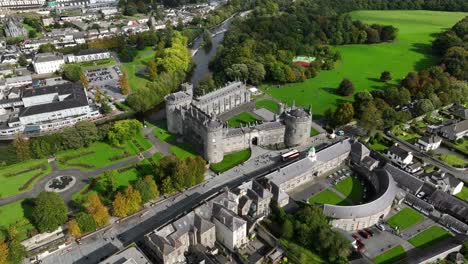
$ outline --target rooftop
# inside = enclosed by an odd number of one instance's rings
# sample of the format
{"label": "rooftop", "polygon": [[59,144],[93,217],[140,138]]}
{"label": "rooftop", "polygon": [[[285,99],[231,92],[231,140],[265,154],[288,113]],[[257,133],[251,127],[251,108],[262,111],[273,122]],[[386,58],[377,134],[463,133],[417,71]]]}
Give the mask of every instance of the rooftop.
{"label": "rooftop", "polygon": [[38,53],[34,59],[34,63],[41,63],[54,61],[63,60],[63,55],[60,53],[40,53],[39,55]]}

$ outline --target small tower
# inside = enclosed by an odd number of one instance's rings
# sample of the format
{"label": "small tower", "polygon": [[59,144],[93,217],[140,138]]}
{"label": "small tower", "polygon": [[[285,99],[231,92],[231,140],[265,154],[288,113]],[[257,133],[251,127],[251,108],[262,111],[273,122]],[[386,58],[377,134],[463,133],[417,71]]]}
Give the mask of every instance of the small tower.
{"label": "small tower", "polygon": [[182,90],[165,96],[165,106],[167,122],[167,125],[169,132],[177,134],[183,134],[183,120],[182,115],[183,117],[182,111],[186,111],[183,108],[190,105],[192,101],[192,91],[193,85],[185,83],[181,86]]}
{"label": "small tower", "polygon": [[283,114],[285,126],[286,126],[284,142],[287,147],[293,147],[306,144],[310,136],[311,127],[312,123],[312,118],[310,113],[303,109],[299,107],[295,107],[295,104]]}
{"label": "small tower", "polygon": [[204,155],[206,160],[210,163],[217,163],[222,161],[224,157],[223,134],[223,123],[217,119],[214,113],[205,124],[206,131],[204,141]]}

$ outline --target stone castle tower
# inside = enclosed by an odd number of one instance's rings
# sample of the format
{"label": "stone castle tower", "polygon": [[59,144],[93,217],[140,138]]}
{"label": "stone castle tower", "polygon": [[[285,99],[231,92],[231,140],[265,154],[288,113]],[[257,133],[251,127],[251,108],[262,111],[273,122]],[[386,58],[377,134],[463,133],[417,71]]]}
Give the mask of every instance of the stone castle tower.
{"label": "stone castle tower", "polygon": [[310,136],[311,127],[312,123],[312,115],[311,110],[307,111],[302,108],[296,108],[293,102],[293,106],[284,112],[282,115],[285,125],[285,131],[284,142],[287,147],[292,147],[301,145],[306,144]]}
{"label": "stone castle tower", "polygon": [[183,112],[182,108],[190,105],[192,101],[193,97],[193,85],[187,83],[183,83],[181,91],[167,95],[165,98],[165,106],[167,121],[167,125],[169,132],[177,134],[183,134]]}
{"label": "stone castle tower", "polygon": [[203,141],[204,148],[204,152],[207,159],[208,160],[214,163],[217,163],[222,161],[224,157],[223,144],[224,143],[223,138],[223,125],[216,117],[216,115],[212,115],[210,119],[206,124],[206,132],[204,136],[204,143]]}

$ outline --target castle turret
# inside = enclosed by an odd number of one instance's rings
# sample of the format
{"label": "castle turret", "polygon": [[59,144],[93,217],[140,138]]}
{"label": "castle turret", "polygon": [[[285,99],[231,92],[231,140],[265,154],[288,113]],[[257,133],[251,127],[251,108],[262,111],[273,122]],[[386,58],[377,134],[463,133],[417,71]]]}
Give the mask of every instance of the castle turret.
{"label": "castle turret", "polygon": [[204,142],[204,152],[205,158],[208,162],[213,163],[217,163],[222,161],[224,156],[223,135],[223,124],[217,119],[215,115],[213,115],[206,124],[206,132]]}
{"label": "castle turret", "polygon": [[312,123],[312,115],[308,112],[301,108],[293,107],[284,113],[284,120],[286,128],[284,142],[287,147],[292,147],[300,145],[306,144],[310,136],[311,127]]}
{"label": "castle turret", "polygon": [[183,120],[182,115],[180,110],[184,107],[188,106],[192,101],[192,85],[188,84],[182,84],[182,91],[170,94],[165,97],[165,107],[166,111],[167,125],[169,132],[177,134],[183,134]]}

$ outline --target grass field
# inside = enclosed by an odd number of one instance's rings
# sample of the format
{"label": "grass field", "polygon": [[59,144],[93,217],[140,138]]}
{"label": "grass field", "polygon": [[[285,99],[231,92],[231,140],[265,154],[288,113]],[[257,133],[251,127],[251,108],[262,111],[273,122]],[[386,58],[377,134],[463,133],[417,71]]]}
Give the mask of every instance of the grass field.
{"label": "grass field", "polygon": [[315,136],[319,134],[320,134],[320,132],[312,127],[311,126],[310,137],[311,137]]}
{"label": "grass field", "polygon": [[[126,171],[118,172],[116,173],[115,180],[117,184],[119,189],[127,186],[138,179],[140,177],[153,174],[153,167],[148,159],[144,159],[135,165],[127,166],[130,169],[121,168]],[[101,189],[101,185],[98,184],[88,191],[86,191],[89,187],[89,182],[77,193],[73,194],[72,199],[78,204],[82,204],[87,198],[87,197],[93,193],[101,193],[105,191],[104,189]],[[150,158],[157,164],[160,158],[162,158],[162,154],[156,153]],[[100,180],[97,182],[102,182],[104,173],[96,176],[95,177]],[[109,202],[108,200],[104,202]]]}
{"label": "grass field", "polygon": [[421,137],[419,134],[411,132],[411,131],[403,131],[399,125],[392,127],[391,131],[393,134],[403,140],[408,142],[412,144],[416,143],[417,139]]}
{"label": "grass field", "polygon": [[176,136],[170,133],[167,129],[167,124],[164,120],[164,122],[158,122],[156,125],[155,129],[153,130],[153,134],[160,140],[166,142],[172,141],[176,139]]}
{"label": "grass field", "polygon": [[0,207],[0,228],[5,228],[6,230],[9,226],[13,225],[17,228],[19,240],[23,240],[27,238],[28,231],[35,229],[26,217],[30,212],[32,208],[24,203],[23,204],[24,200],[20,200],[15,202],[14,202]]}
{"label": "grass field", "polygon": [[330,190],[327,189],[311,197],[309,200],[310,203],[324,204],[341,205],[349,205],[349,203],[344,199],[339,196],[334,192]]}
{"label": "grass field", "polygon": [[463,167],[468,166],[468,161],[462,158],[452,154],[441,154],[436,156],[438,158],[445,163],[455,167]]}
{"label": "grass field", "polygon": [[435,34],[451,27],[468,13],[456,12],[416,11],[399,11],[356,11],[350,13],[353,18],[369,24],[375,23],[394,26],[398,28],[397,40],[392,43],[386,43],[371,45],[349,45],[339,46],[334,48],[341,53],[342,60],[330,71],[322,71],[314,78],[301,83],[286,85],[280,88],[271,88],[276,86],[265,85],[260,88],[281,101],[291,105],[294,99],[297,105],[307,106],[312,103],[314,118],[321,118],[328,107],[334,108],[343,101],[352,100],[352,97],[340,97],[334,91],[343,78],[349,78],[353,83],[357,92],[384,88],[387,84],[377,81],[381,73],[386,70],[390,71],[393,78],[388,85],[396,85],[408,72],[420,70],[436,63],[437,59],[430,53],[430,46]]}
{"label": "grass field", "polygon": [[141,76],[137,75],[138,69],[141,68],[145,68],[148,61],[154,57],[156,52],[154,51],[152,47],[146,47],[145,49],[138,51],[138,53],[134,60],[134,61],[127,63],[123,63],[123,65],[126,70],[128,74],[128,78],[131,89],[135,92],[140,87],[146,86],[149,80]]}
{"label": "grass field", "polygon": [[193,157],[198,155],[198,154],[190,145],[184,143],[180,144],[174,145],[169,148],[172,153],[176,156],[181,159],[185,159],[189,157]]}
{"label": "grass field", "polygon": [[247,112],[243,112],[227,120],[228,125],[231,127],[239,127],[243,125],[247,125],[247,124],[256,122],[258,119],[254,117],[251,113]]}
{"label": "grass field", "polygon": [[363,197],[363,186],[362,186],[360,181],[357,179],[353,177],[347,177],[347,178],[341,181],[333,187],[340,192],[346,196],[356,204],[358,204],[362,201]]}
{"label": "grass field", "polygon": [[313,264],[327,263],[320,256],[301,246],[290,241],[288,241],[284,239],[280,239],[279,242],[282,247],[287,251],[288,255],[292,256],[296,261],[294,262],[303,263],[315,263]]}
{"label": "grass field", "polygon": [[0,197],[5,198],[31,189],[35,182],[47,174],[51,172],[51,167],[47,160],[41,159],[43,160],[31,160],[7,166],[3,167],[0,167]]}
{"label": "grass field", "polygon": [[96,61],[86,62],[79,63],[80,67],[84,70],[91,69],[93,69],[101,67],[111,66],[116,64],[116,63],[115,59],[111,58],[107,59],[105,59]]}
{"label": "grass field", "polygon": [[404,208],[396,214],[391,217],[387,222],[392,228],[394,228],[398,227],[400,231],[406,229],[423,220],[424,220],[424,216],[419,213],[413,209],[411,208]]}
{"label": "grass field", "polygon": [[271,100],[265,99],[264,100],[260,100],[256,102],[255,106],[258,108],[264,108],[274,113],[277,113],[279,109],[279,104]]}
{"label": "grass field", "polygon": [[401,245],[392,248],[374,258],[373,260],[375,264],[390,264],[395,262],[405,257],[406,253],[404,249]]}
{"label": "grass field", "polygon": [[466,200],[464,201],[468,201],[468,187],[464,186],[463,187],[462,191],[455,195],[461,199]]}
{"label": "grass field", "polygon": [[[123,159],[128,158],[141,152],[137,146],[132,141],[128,141],[118,148],[103,142],[94,142],[90,147],[64,151],[57,155],[57,164],[60,169],[69,168],[78,168],[87,171],[91,171],[111,164]],[[145,151],[151,147],[151,142],[142,135],[138,135],[134,139]],[[64,160],[68,157],[74,157],[66,161]],[[125,155],[126,152],[129,156]]]}
{"label": "grass field", "polygon": [[251,154],[251,150],[249,149],[245,149],[247,150],[242,150],[237,152],[226,155],[224,157],[222,161],[218,163],[211,164],[210,167],[213,171],[218,172],[223,172],[228,170],[249,159]]}
{"label": "grass field", "polygon": [[408,240],[409,243],[418,248],[425,248],[435,243],[451,236],[451,234],[446,230],[439,226],[432,226]]}

